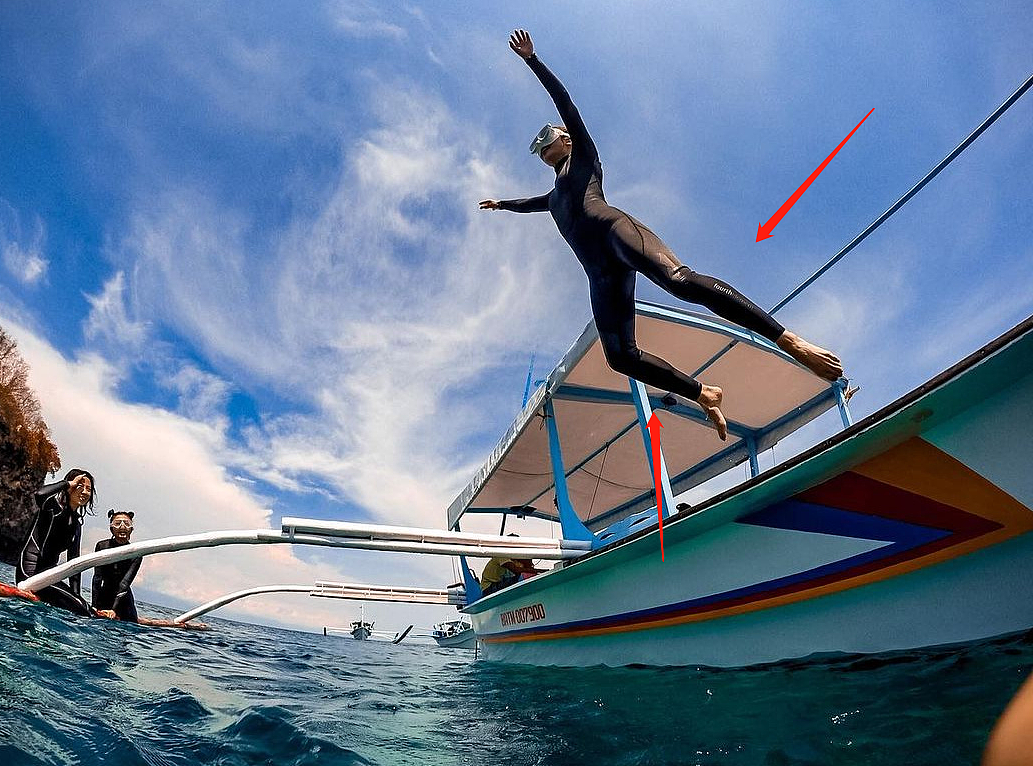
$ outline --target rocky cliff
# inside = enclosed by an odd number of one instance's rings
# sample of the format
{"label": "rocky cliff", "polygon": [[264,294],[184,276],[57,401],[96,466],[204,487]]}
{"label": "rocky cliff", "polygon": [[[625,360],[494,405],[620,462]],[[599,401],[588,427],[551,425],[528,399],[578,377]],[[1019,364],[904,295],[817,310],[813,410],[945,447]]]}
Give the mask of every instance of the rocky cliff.
{"label": "rocky cliff", "polygon": [[35,511],[33,493],[46,482],[46,470],[33,465],[27,450],[13,438],[8,424],[0,418],[0,560],[13,565],[31,525]]}

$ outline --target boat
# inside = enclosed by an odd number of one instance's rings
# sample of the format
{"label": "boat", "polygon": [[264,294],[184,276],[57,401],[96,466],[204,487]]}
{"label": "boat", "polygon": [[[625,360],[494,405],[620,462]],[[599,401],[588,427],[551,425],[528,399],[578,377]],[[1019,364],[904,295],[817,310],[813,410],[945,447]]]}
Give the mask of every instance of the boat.
{"label": "boat", "polygon": [[[609,369],[592,324],[559,362],[447,513],[453,531],[468,514],[492,513],[549,519],[561,525],[563,538],[590,542],[590,552],[558,563],[550,571],[481,598],[468,570],[464,613],[470,617],[484,658],[515,663],[574,666],[630,664],[744,666],[828,653],[872,653],[967,641],[1033,629],[1033,475],[1028,466],[1033,449],[1033,316],[936,377],[861,421],[852,424],[842,379],[830,385],[808,373],[771,343],[717,319],[639,302],[636,323],[641,345],[724,390],[730,441],[721,443],[698,408],[676,402]],[[762,472],[756,456],[826,411],[838,408],[844,427],[838,434]],[[690,506],[674,504],[674,494],[702,492],[704,483],[745,467],[749,474]],[[663,425],[660,465],[654,465],[647,421],[655,414]]]}
{"label": "boat", "polygon": [[442,621],[434,625],[431,632],[431,636],[440,647],[472,649],[476,647],[476,636],[471,622],[461,619]]}
{"label": "boat", "polygon": [[374,632],[374,623],[365,621],[364,616],[364,605],[360,604],[360,618],[350,623],[350,633],[355,640],[366,640],[370,639]]}
{"label": "boat", "polygon": [[357,640],[368,640],[373,634],[373,622],[356,621],[351,623],[350,632],[353,638]]}

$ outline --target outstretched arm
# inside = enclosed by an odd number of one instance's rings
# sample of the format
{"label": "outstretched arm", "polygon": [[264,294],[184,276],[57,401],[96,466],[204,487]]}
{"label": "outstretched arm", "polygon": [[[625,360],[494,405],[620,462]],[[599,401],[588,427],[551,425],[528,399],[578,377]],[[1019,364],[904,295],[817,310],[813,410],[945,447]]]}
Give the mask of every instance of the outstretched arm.
{"label": "outstretched arm", "polygon": [[484,200],[479,203],[479,209],[498,210],[503,210],[520,213],[543,212],[549,210],[548,203],[551,192],[534,197],[506,200]]}
{"label": "outstretched arm", "polygon": [[592,162],[598,158],[597,150],[577,108],[572,101],[566,89],[559,80],[535,55],[532,41],[529,34],[523,30],[517,30],[512,33],[509,43],[514,52],[521,57],[538,78],[552,99],[573,143],[572,151],[584,153]]}

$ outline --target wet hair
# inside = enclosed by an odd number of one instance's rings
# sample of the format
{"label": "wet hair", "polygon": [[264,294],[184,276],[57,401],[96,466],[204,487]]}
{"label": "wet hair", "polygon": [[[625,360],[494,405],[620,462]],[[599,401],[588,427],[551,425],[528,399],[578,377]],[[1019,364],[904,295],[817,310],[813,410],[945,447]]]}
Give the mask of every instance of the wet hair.
{"label": "wet hair", "polygon": [[[68,471],[64,478],[68,482],[81,475],[85,475],[90,480],[91,486],[90,497],[85,506],[86,510],[80,512],[80,516],[87,515],[94,515],[93,511],[96,494],[96,483],[92,474],[84,469],[76,468]],[[67,488],[63,493],[63,499],[66,505],[70,507],[70,499]]]}
{"label": "wet hair", "polygon": [[130,520],[134,519],[135,514],[134,511],[128,510],[123,510],[109,509],[107,512],[107,516],[110,522],[116,515],[123,515],[128,516]]}

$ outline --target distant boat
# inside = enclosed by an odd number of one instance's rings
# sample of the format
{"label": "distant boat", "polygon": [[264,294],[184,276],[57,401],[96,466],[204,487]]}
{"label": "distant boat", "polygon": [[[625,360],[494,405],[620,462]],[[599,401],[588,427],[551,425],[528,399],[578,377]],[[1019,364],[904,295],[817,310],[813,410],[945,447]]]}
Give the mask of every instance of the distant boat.
{"label": "distant boat", "polygon": [[476,648],[476,636],[471,623],[460,619],[438,623],[433,626],[431,636],[440,647],[455,648]]}
{"label": "distant boat", "polygon": [[368,622],[356,621],[351,624],[351,634],[354,639],[359,640],[367,640],[371,637],[373,630],[373,622]]}
{"label": "distant boat", "polygon": [[352,622],[350,632],[353,638],[357,640],[367,640],[373,635],[374,623],[365,621],[363,607],[360,603],[360,619]]}

